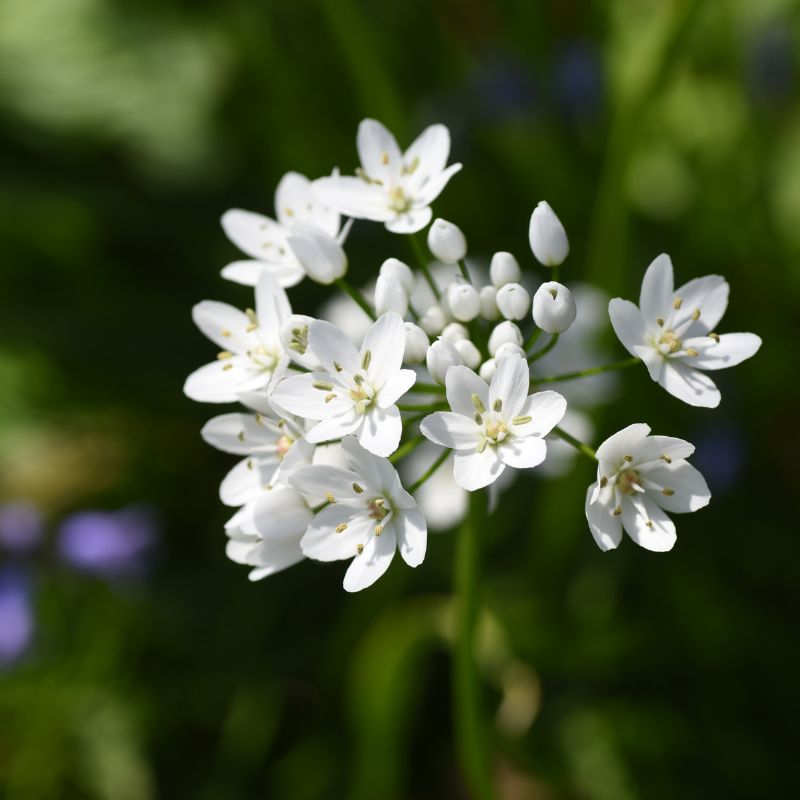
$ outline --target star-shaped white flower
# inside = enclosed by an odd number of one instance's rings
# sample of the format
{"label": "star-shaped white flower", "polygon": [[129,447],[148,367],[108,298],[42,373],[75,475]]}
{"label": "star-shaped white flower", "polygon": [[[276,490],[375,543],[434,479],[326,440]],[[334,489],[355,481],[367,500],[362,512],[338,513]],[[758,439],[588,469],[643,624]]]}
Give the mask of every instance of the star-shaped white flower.
{"label": "star-shaped white flower", "polygon": [[598,465],[597,480],[587,490],[585,508],[587,521],[597,544],[603,550],[615,549],[621,541],[623,528],[636,543],[650,551],[670,551],[676,540],[675,526],[667,512],[684,513],[696,511],[708,504],[711,496],[703,475],[685,460],[694,452],[694,446],[683,440],[666,436],[650,435],[650,427],[642,422],[629,426],[608,438],[597,450]]}
{"label": "star-shaped white flower", "polygon": [[619,339],[631,354],[640,357],[647,367],[651,377],[672,395],[693,406],[716,407],[720,401],[720,393],[712,379],[702,371],[731,367],[754,355],[761,345],[761,338],[751,333],[716,334],[715,329],[727,308],[729,286],[722,276],[712,275],[692,280],[674,291],[673,268],[669,257],[663,253],[649,265],[642,283],[639,306],[617,297],[609,302],[609,312],[612,324]]}
{"label": "star-shaped white flower", "polygon": [[349,225],[340,231],[340,215],[335,211],[321,204],[311,194],[311,183],[307,177],[295,172],[289,172],[283,176],[275,192],[275,212],[277,220],[257,213],[236,209],[227,210],[220,221],[227,236],[238,248],[252,259],[236,261],[223,268],[222,277],[241,284],[255,286],[262,273],[268,272],[284,287],[294,286],[304,278],[306,273],[287,241],[296,222],[313,223],[334,239],[345,238]]}
{"label": "star-shaped white flower", "polygon": [[307,557],[322,561],[353,559],[344,577],[344,590],[355,592],[370,586],[387,570],[398,548],[408,566],[417,567],[424,559],[427,540],[427,530],[424,516],[411,495],[403,489],[397,472],[387,459],[378,457],[363,449],[353,437],[348,436],[341,441],[349,469],[315,465],[296,470],[289,478],[290,485],[305,495],[323,495],[330,503],[317,513],[300,542],[301,550]]}
{"label": "star-shaped white flower", "polygon": [[412,233],[420,230],[428,224],[432,215],[430,204],[436,199],[452,176],[461,169],[461,164],[446,166],[450,149],[450,137],[448,129],[442,125],[433,125],[425,129],[405,152],[401,152],[395,137],[380,122],[366,118],[360,124],[357,136],[357,147],[361,164],[356,176],[332,176],[314,181],[312,191],[319,201],[351,217],[383,222],[388,230],[397,233]]}
{"label": "star-shaped white flower", "polygon": [[184,393],[194,401],[221,403],[237,401],[239,393],[260,389],[267,385],[282,360],[286,361],[284,348],[280,335],[282,325],[291,314],[291,308],[285,292],[270,274],[264,272],[259,279],[255,293],[256,309],[243,312],[225,303],[204,300],[193,308],[193,319],[202,332],[222,349],[215,361],[199,368],[188,377],[184,385]]}
{"label": "star-shaped white flower", "polygon": [[405,346],[406,333],[402,318],[395,312],[387,312],[372,325],[365,337],[359,352],[342,331],[330,323],[320,320],[310,323],[308,331],[308,348],[326,370],[286,378],[276,386],[272,397],[279,406],[300,417],[319,421],[306,435],[308,442],[317,443],[355,433],[364,448],[379,456],[388,456],[397,448],[402,431],[400,412],[395,403],[416,381],[415,371],[401,368]]}
{"label": "star-shaped white flower", "polygon": [[436,412],[424,418],[420,426],[423,434],[436,444],[455,449],[454,479],[463,489],[473,491],[491,484],[502,474],[506,467],[525,468],[535,467],[544,461],[547,449],[544,438],[563,417],[566,409],[566,402],[560,394],[549,390],[528,396],[529,374],[527,361],[515,353],[501,360],[489,386],[475,372],[464,366],[451,366],[446,373],[446,396],[452,412]]}

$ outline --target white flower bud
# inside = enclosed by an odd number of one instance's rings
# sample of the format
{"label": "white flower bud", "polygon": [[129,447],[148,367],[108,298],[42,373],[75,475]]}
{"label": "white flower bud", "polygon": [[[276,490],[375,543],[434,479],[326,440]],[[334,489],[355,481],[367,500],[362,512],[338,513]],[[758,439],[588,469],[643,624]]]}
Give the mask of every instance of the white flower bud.
{"label": "white flower bud", "polygon": [[476,369],[481,362],[481,356],[480,352],[474,343],[468,339],[460,339],[453,344],[462,358],[464,364],[471,369]]}
{"label": "white flower bud", "polygon": [[469,334],[467,328],[459,322],[454,322],[447,325],[443,330],[440,337],[454,343],[459,340],[468,338]]}
{"label": "white flower bud", "polygon": [[522,273],[518,262],[514,256],[508,252],[501,251],[494,254],[490,264],[490,280],[497,289],[508,283],[519,283]]}
{"label": "white flower bud", "polygon": [[542,265],[550,267],[560,265],[566,258],[569,252],[569,245],[564,227],[547,202],[541,201],[534,210],[531,217],[529,229],[529,240],[532,252],[536,258]]}
{"label": "white flower bud", "polygon": [[398,259],[394,258],[388,258],[383,263],[380,269],[380,275],[386,275],[392,277],[402,285],[407,294],[411,294],[415,285],[415,277],[413,272],[410,267]]}
{"label": "white flower bud", "polygon": [[335,239],[315,223],[308,221],[301,221],[294,224],[291,233],[287,238],[287,242],[295,256],[309,277],[316,282],[327,285],[346,275],[348,263],[345,252]]}
{"label": "white flower bud", "polygon": [[493,357],[501,345],[510,342],[515,344],[521,346],[523,342],[523,337],[519,327],[510,321],[507,320],[500,323],[495,327],[490,335],[488,345],[489,352]]}
{"label": "white flower bud", "polygon": [[405,322],[406,338],[404,357],[404,361],[409,364],[422,363],[426,358],[430,342],[428,337],[424,330],[417,325],[411,322]]}
{"label": "white flower bud", "polygon": [[468,322],[476,318],[479,314],[481,310],[481,301],[477,291],[471,284],[454,282],[447,288],[447,303],[453,317],[457,320],[464,322]]}
{"label": "white flower bud", "polygon": [[381,273],[377,278],[374,297],[376,315],[380,316],[388,311],[395,311],[404,317],[408,311],[408,305],[409,299],[407,291],[394,275]]}
{"label": "white flower bud", "polygon": [[467,244],[464,234],[456,225],[438,217],[431,226],[428,232],[427,242],[430,251],[436,259],[446,264],[455,264],[466,256]]}
{"label": "white flower bud", "polygon": [[481,316],[488,321],[494,321],[498,319],[500,314],[496,301],[497,288],[491,285],[481,287],[479,294],[481,303]]}
{"label": "white flower bud", "polygon": [[447,317],[443,309],[438,305],[432,305],[422,315],[419,320],[420,327],[430,336],[440,334],[447,323]]}
{"label": "white flower bud", "polygon": [[441,385],[445,385],[445,378],[447,370],[452,366],[463,364],[463,360],[460,354],[453,344],[443,339],[438,339],[428,348],[426,360],[426,364],[429,372],[433,380]]}
{"label": "white flower bud", "polygon": [[551,281],[542,284],[534,295],[532,314],[534,323],[547,333],[562,333],[568,329],[576,317],[576,306],[571,292],[567,287],[557,282]]}
{"label": "white flower bud", "polygon": [[314,318],[306,315],[295,314],[291,314],[284,322],[280,329],[279,336],[282,346],[293,356],[301,356],[305,355],[308,345],[308,328],[310,323],[314,321]]}
{"label": "white flower bud", "polygon": [[497,367],[496,360],[493,358],[489,358],[480,366],[479,375],[483,380],[489,383],[493,377]]}
{"label": "white flower bud", "polygon": [[496,299],[496,303],[499,310],[506,319],[516,320],[520,320],[526,317],[531,305],[531,300],[530,295],[526,289],[518,283],[508,283],[497,290]]}
{"label": "white flower bud", "polygon": [[518,355],[527,359],[527,355],[522,347],[512,342],[507,342],[499,346],[494,355],[495,362],[498,362],[511,355]]}

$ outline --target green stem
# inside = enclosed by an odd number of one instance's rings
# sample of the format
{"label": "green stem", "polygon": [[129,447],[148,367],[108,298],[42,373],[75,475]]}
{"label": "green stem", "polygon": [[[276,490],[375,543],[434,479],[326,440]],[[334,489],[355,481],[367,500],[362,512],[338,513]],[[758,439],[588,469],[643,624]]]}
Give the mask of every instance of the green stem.
{"label": "green stem", "polygon": [[491,800],[493,796],[490,761],[486,732],[483,724],[480,692],[475,655],[475,639],[480,606],[478,589],[480,558],[480,540],[486,529],[487,500],[485,491],[473,491],[469,498],[469,514],[457,535],[455,562],[456,620],[456,636],[453,666],[453,680],[456,747],[462,772],[471,800]]}
{"label": "green stem", "polygon": [[352,298],[367,314],[373,320],[377,319],[374,311],[369,305],[363,296],[343,278],[339,278],[334,281],[335,285]]}
{"label": "green stem", "polygon": [[408,492],[412,494],[430,478],[439,468],[444,462],[450,454],[451,450],[445,448],[442,452],[428,469],[408,488]]}
{"label": "green stem", "polygon": [[419,266],[437,301],[442,297],[438,287],[435,282],[428,266],[428,259],[417,232],[408,236],[413,251]]}
{"label": "green stem", "polygon": [[538,339],[542,332],[542,328],[535,327],[533,331],[524,345],[524,348],[526,352],[530,351]]}
{"label": "green stem", "polygon": [[548,343],[542,349],[527,357],[530,364],[542,357],[555,347],[559,338],[560,334],[557,333],[552,335],[552,337]]}
{"label": "green stem", "polygon": [[535,383],[553,383],[572,380],[612,371],[624,369],[640,363],[639,357],[631,357],[631,358],[605,365],[568,373],[552,376],[539,377],[535,379]]}
{"label": "green stem", "polygon": [[389,461],[395,463],[410,453],[420,445],[425,438],[420,434],[406,442],[401,446],[392,454],[389,457]]}
{"label": "green stem", "polygon": [[550,279],[554,282],[560,282],[560,273],[561,265],[556,265],[551,268],[551,275]]}
{"label": "green stem", "polygon": [[408,391],[412,393],[424,393],[443,394],[445,391],[445,387],[434,383],[427,383],[417,382],[412,385]]}
{"label": "green stem", "polygon": [[554,427],[552,432],[571,445],[584,455],[597,462],[596,452],[590,447],[562,429],[558,427]]}
{"label": "green stem", "polygon": [[467,282],[467,283],[472,284],[472,283],[467,267],[465,260],[461,259],[458,263],[459,269],[462,275]]}

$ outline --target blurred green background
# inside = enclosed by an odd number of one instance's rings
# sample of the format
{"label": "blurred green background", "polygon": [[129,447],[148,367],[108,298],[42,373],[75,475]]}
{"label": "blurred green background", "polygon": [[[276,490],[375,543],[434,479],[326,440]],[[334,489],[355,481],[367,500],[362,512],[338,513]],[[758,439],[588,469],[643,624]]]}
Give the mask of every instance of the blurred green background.
{"label": "blurred green background", "polygon": [[[481,656],[499,796],[508,800],[792,797],[800,795],[800,763],[796,757],[798,579],[796,495],[800,441],[795,403],[800,283],[800,9],[789,0],[554,2],[290,0],[268,2],[179,0],[3,0],[0,4],[0,535],[0,795],[4,798],[247,798],[421,800],[464,797],[451,740],[449,644],[453,534],[431,535],[426,563],[415,572],[396,564],[374,588],[352,597],[341,591],[342,568],[306,563],[254,585],[225,556],[218,482],[234,461],[204,445],[197,431],[219,409],[189,402],[180,391],[185,376],[214,352],[189,319],[192,303],[207,297],[247,306],[251,292],[219,278],[219,270],[236,255],[217,222],[231,205],[272,214],[273,187],[289,168],[314,176],[355,167],[354,131],[364,115],[382,119],[406,146],[426,123],[445,122],[453,134],[452,158],[466,165],[434,207],[464,228],[477,258],[508,248],[530,267],[526,223],[536,201],[547,198],[567,226],[573,249],[563,274],[635,300],[643,269],[659,251],[672,254],[678,282],[720,271],[733,285],[724,331],[753,330],[765,339],[757,358],[719,377],[724,402],[717,411],[687,408],[650,383],[643,369],[625,373],[617,399],[595,411],[595,442],[633,420],[691,440],[715,497],[707,511],[678,519],[679,543],[670,555],[650,554],[626,540],[618,552],[600,553],[583,520],[583,496],[593,468],[582,461],[558,482],[525,476],[506,497],[484,536],[484,622]],[[372,224],[355,224],[349,247],[353,282],[366,281],[386,256],[408,257],[407,243]],[[326,293],[306,283],[289,292],[296,310],[311,311]],[[609,338],[614,359],[625,352]]]}

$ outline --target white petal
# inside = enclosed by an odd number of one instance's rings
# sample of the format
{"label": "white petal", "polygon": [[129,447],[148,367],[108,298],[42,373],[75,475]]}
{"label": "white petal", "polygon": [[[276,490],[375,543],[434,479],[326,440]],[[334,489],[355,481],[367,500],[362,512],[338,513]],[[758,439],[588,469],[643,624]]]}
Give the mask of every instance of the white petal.
{"label": "white petal", "polygon": [[599,470],[604,474],[609,477],[615,473],[622,463],[625,455],[629,455],[634,447],[649,435],[651,428],[645,423],[634,423],[621,430],[605,440],[597,449],[596,454],[600,465]]}
{"label": "white petal", "polygon": [[751,333],[730,333],[721,335],[717,343],[707,338],[689,339],[684,340],[684,348],[696,348],[700,354],[694,357],[689,357],[686,362],[697,369],[706,370],[713,370],[722,369],[734,366],[751,357],[758,351],[762,343],[761,337]]}
{"label": "white petal", "polygon": [[226,505],[234,507],[241,506],[259,498],[265,491],[267,486],[271,484],[280,465],[277,457],[264,459],[254,458],[247,458],[237,463],[227,474],[221,483],[219,493],[221,501]]}
{"label": "white petal", "polygon": [[330,502],[329,495],[334,498],[333,502],[348,504],[359,500],[360,493],[354,489],[354,484],[363,488],[359,477],[354,471],[327,465],[319,465],[315,464],[297,469],[292,471],[288,478],[289,485],[306,496],[322,498]]}
{"label": "white petal", "polygon": [[666,462],[664,456],[673,461],[685,459],[691,456],[695,450],[694,445],[687,441],[674,437],[659,435],[652,435],[632,445],[627,454],[634,457],[630,465],[633,469]]}
{"label": "white petal", "polygon": [[337,440],[356,432],[362,423],[362,417],[356,412],[353,406],[321,421],[306,433],[306,439],[313,444],[318,444],[323,442]]}
{"label": "white petal", "polygon": [[263,418],[263,424],[259,423],[255,415],[240,413],[230,413],[215,417],[205,424],[201,432],[201,436],[207,443],[221,451],[241,455],[250,454],[260,451],[275,451],[276,445],[276,438],[281,435],[271,420]]}
{"label": "white petal", "polygon": [[476,411],[471,398],[473,394],[476,394],[485,408],[489,409],[489,385],[473,371],[462,365],[456,365],[449,368],[445,376],[447,400],[452,410],[456,413],[472,417]]}
{"label": "white petal", "polygon": [[257,581],[283,570],[301,561],[305,558],[300,547],[299,539],[273,540],[260,542],[249,556],[247,563],[251,565],[258,565],[248,573],[249,581]]}
{"label": "white petal", "polygon": [[402,165],[402,157],[401,152],[394,136],[384,125],[374,119],[363,119],[359,126],[357,136],[357,148],[362,167],[369,178],[382,180],[387,182],[400,172]]}
{"label": "white petal", "polygon": [[288,172],[283,177],[278,185],[275,195],[275,208],[278,219],[286,228],[290,228],[293,223],[299,220],[312,221],[332,237],[338,236],[340,223],[339,213],[313,200],[311,188],[311,183],[307,177],[296,172]]}
{"label": "white petal", "polygon": [[504,472],[505,466],[498,456],[494,448],[487,446],[481,454],[477,450],[467,451],[456,451],[455,455],[453,475],[457,484],[468,491],[474,491],[491,484]]}
{"label": "white petal", "polygon": [[413,208],[408,211],[394,216],[385,222],[386,229],[393,233],[404,234],[416,233],[426,227],[430,221],[432,216],[432,211],[430,207],[426,206],[422,208]]}
{"label": "white petal", "polygon": [[663,552],[671,550],[676,540],[676,534],[674,524],[665,511],[658,506],[647,494],[632,497],[624,496],[622,500],[622,511],[621,518],[624,529],[635,542],[646,549],[657,552]]}
{"label": "white petal", "polygon": [[481,436],[481,428],[472,418],[453,412],[434,412],[423,419],[420,425],[420,430],[427,439],[441,446],[456,449],[475,449]]}
{"label": "white petal", "polygon": [[275,278],[279,285],[286,288],[296,285],[305,277],[305,272],[295,258],[288,255],[285,259],[279,262],[268,262],[253,260],[242,260],[233,262],[224,267],[221,273],[223,278],[242,285],[255,286],[262,273],[268,272]]}
{"label": "white petal", "polygon": [[[353,406],[349,398],[344,398],[342,390],[337,387],[331,390],[318,388],[314,385],[331,386],[328,373],[308,373],[289,377],[280,382],[274,390],[272,396],[274,402],[291,413],[308,419],[319,420],[349,412]],[[332,394],[337,396],[331,398]]]}
{"label": "white petal", "polygon": [[422,563],[426,554],[427,534],[427,529],[425,517],[421,510],[417,506],[395,514],[392,519],[392,526],[395,530],[398,548],[403,559],[409,566],[415,567]]}
{"label": "white petal", "polygon": [[406,494],[402,489],[397,471],[386,458],[375,455],[364,448],[355,437],[351,436],[342,440],[341,446],[348,464],[352,470],[360,476],[360,481],[368,491],[378,494],[387,494],[393,496],[399,492]]}
{"label": "white petal", "polygon": [[608,309],[611,322],[618,339],[632,355],[637,355],[633,348],[644,344],[647,330],[642,314],[637,306],[630,301],[619,298],[614,298],[609,303]]}
{"label": "white petal", "polygon": [[[201,402],[225,403],[237,401],[239,391],[259,390],[269,381],[270,373],[266,371],[256,371],[235,359],[228,359],[224,361],[217,361],[204,365],[189,375],[184,384],[183,390],[188,398]],[[224,369],[229,366],[233,368]]]}
{"label": "white petal", "polygon": [[691,406],[713,408],[718,406],[721,398],[720,393],[712,379],[703,373],[692,368],[681,360],[673,358],[665,360],[661,376],[658,382],[667,392]]}
{"label": "white petal", "polygon": [[265,344],[273,345],[280,342],[280,331],[284,321],[292,314],[291,306],[285,291],[278,283],[275,277],[268,272],[264,272],[259,278],[255,292],[256,311],[258,316],[259,332],[260,337]]}
{"label": "white petal", "polygon": [[400,412],[395,405],[383,410],[373,405],[364,416],[364,421],[358,432],[358,440],[365,449],[378,456],[387,457],[397,449],[402,433],[402,424]]}
{"label": "white petal", "polygon": [[658,382],[661,377],[666,359],[660,352],[650,345],[640,345],[632,348],[633,354],[639,357],[645,365],[652,380]]}
{"label": "white petal", "polygon": [[405,349],[406,332],[402,317],[396,312],[390,311],[385,313],[371,326],[362,344],[360,356],[362,360],[366,353],[370,353],[369,365],[366,370],[368,376],[373,384],[380,386],[387,378],[400,370]]}
{"label": "white petal", "polygon": [[351,507],[337,504],[333,504],[322,509],[309,525],[307,530],[300,543],[303,553],[310,558],[325,562],[353,558],[357,553],[357,545],[364,545],[373,535],[374,520],[370,519],[364,511],[357,511]]}
{"label": "white petal", "polygon": [[386,408],[397,402],[416,382],[417,376],[414,370],[402,369],[390,376],[380,389],[376,402],[379,407]]}
{"label": "white petal", "polygon": [[370,586],[386,572],[394,556],[396,549],[396,537],[393,526],[391,524],[385,528],[380,536],[372,535],[365,545],[363,551],[353,559],[345,575],[343,586],[347,592],[357,592]]}
{"label": "white petal", "polygon": [[231,209],[224,214],[221,220],[222,226],[228,238],[243,252],[255,259],[263,261],[272,260],[281,260],[284,255],[280,250],[285,248],[285,231],[279,223],[272,219],[263,215],[239,209]]}
{"label": "white petal", "polygon": [[313,519],[314,515],[298,492],[288,487],[278,486],[262,495],[252,507],[251,516],[253,531],[265,540],[276,541],[290,539],[297,543]]}
{"label": "white petal", "polygon": [[620,517],[613,514],[613,494],[608,495],[610,502],[591,501],[597,487],[596,483],[588,486],[585,503],[585,514],[591,532],[600,550],[606,551],[618,547],[622,537],[622,526]]}
{"label": "white petal", "polygon": [[403,164],[407,169],[414,168],[408,179],[409,186],[416,188],[429,176],[443,171],[446,167],[451,145],[449,130],[445,125],[435,124],[426,128],[415,140],[403,154]]}
{"label": "white petal", "polygon": [[239,353],[243,352],[252,347],[256,344],[256,340],[246,329],[250,323],[247,317],[243,312],[228,304],[214,301],[202,301],[194,306],[192,310],[192,316],[195,323],[204,335],[224,350]]}
{"label": "white petal", "polygon": [[515,435],[526,437],[531,436],[544,437],[562,420],[566,412],[567,402],[564,397],[557,392],[549,390],[535,393],[527,398],[517,413],[519,417],[530,416],[532,421],[519,425],[514,425],[512,417],[512,429]]}
{"label": "white petal", "polygon": [[442,171],[428,176],[424,181],[415,186],[414,203],[415,208],[426,207],[436,199],[443,190],[451,178],[462,169],[462,164],[456,163],[451,165]]}
{"label": "white petal", "polygon": [[370,184],[361,178],[346,176],[336,176],[317,179],[312,186],[315,199],[336,209],[346,216],[382,222],[393,219],[397,213],[388,206],[385,190],[376,184]]}
{"label": "white petal", "polygon": [[671,324],[672,328],[682,320],[692,315],[695,309],[700,309],[701,314],[698,320],[692,322],[691,326],[683,333],[685,337],[702,335],[714,330],[723,316],[727,308],[729,293],[729,285],[721,275],[710,275],[694,279],[675,290],[675,297],[681,297],[681,308],[674,312]]}
{"label": "white petal", "polygon": [[532,468],[542,463],[545,459],[547,452],[547,446],[543,439],[535,437],[522,438],[515,436],[510,436],[498,446],[497,451],[500,458],[506,465],[516,468]]}
{"label": "white petal", "polygon": [[656,503],[668,512],[679,513],[687,513],[696,511],[706,506],[710,502],[711,494],[704,477],[696,468],[684,461],[680,461],[653,468],[647,471],[646,478],[673,492],[670,496],[655,490],[652,495]]}
{"label": "white petal", "polygon": [[490,384],[488,402],[489,400],[488,410],[495,409],[495,404],[500,400],[502,416],[507,419],[517,416],[520,409],[527,399],[530,382],[528,362],[518,355],[511,355],[500,361]]}
{"label": "white petal", "polygon": [[655,327],[657,318],[668,319],[673,309],[672,305],[674,280],[672,263],[668,255],[662,253],[650,264],[644,276],[641,288],[639,306],[643,317],[647,325]]}
{"label": "white petal", "polygon": [[360,361],[359,354],[354,345],[338,327],[324,320],[316,320],[309,325],[308,337],[309,341],[309,348],[327,371],[332,375],[338,374],[341,370],[351,375],[356,373],[360,367]]}

